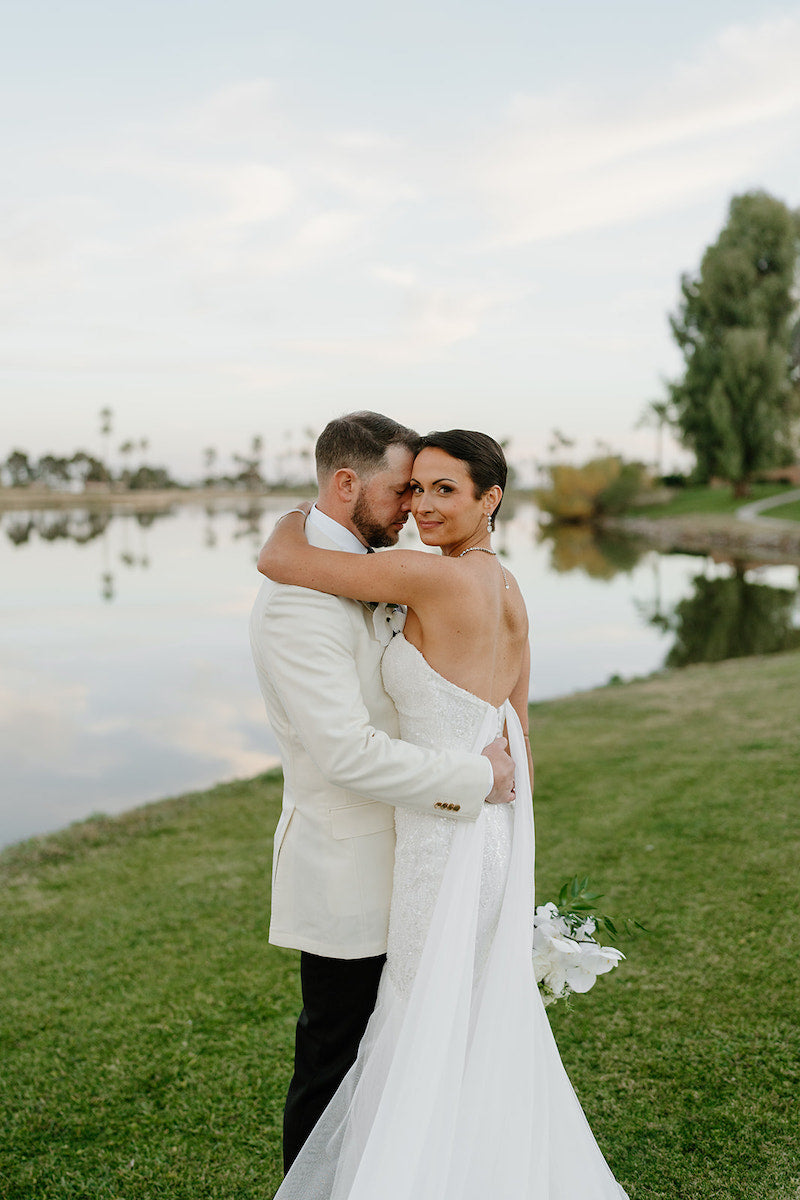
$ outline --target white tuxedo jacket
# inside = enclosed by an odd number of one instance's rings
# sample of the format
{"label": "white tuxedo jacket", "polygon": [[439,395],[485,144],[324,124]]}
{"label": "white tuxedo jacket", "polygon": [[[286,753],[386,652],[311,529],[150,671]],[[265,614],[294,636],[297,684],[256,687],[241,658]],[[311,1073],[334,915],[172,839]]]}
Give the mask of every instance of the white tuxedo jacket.
{"label": "white tuxedo jacket", "polygon": [[[459,819],[474,819],[492,787],[492,769],[486,757],[454,751],[435,752],[397,740],[397,713],[383,688],[380,673],[381,647],[374,634],[371,611],[359,602],[265,580],[257,596],[250,622],[251,646],[270,723],[280,746],[284,775],[282,814],[274,837],[270,942],[324,956],[350,959],[382,954],[386,947],[394,852],[394,804]],[[338,549],[332,540],[309,524],[306,531],[312,544]]]}

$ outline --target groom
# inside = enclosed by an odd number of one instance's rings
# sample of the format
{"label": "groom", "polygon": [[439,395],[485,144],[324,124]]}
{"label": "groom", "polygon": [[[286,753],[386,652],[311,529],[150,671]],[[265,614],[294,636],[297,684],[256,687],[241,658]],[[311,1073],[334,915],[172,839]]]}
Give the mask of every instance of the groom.
{"label": "groom", "polygon": [[[385,955],[393,868],[395,804],[460,820],[474,820],[484,803],[510,801],[514,766],[500,738],[479,755],[453,751],[437,752],[399,741],[397,713],[381,685],[381,650],[370,607],[356,601],[264,580],[252,611],[250,630],[254,660],[270,723],[280,746],[284,773],[283,807],[274,840],[270,937],[272,944],[299,949],[303,1005],[296,1031],[295,1063],[284,1115],[284,1165],[287,1170],[352,1063],[374,1005]],[[419,435],[378,413],[358,412],[330,421],[316,444],[319,495],[306,523],[307,537],[313,545],[359,553],[396,544],[410,509],[410,478]]]}

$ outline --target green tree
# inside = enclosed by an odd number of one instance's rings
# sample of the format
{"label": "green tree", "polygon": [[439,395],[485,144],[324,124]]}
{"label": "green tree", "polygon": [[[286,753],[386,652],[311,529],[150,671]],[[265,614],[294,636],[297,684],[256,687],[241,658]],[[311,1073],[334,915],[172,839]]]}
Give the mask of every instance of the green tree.
{"label": "green tree", "polygon": [[49,454],[40,456],[36,469],[36,475],[39,481],[49,488],[63,490],[70,480],[70,460],[65,457]]}
{"label": "green tree", "polygon": [[120,478],[126,487],[130,487],[131,469],[128,464],[136,448],[136,443],[130,439],[126,439],[119,447],[119,453],[126,463],[121,472]]}
{"label": "green tree", "polygon": [[245,486],[247,490],[255,492],[263,490],[264,482],[261,471],[261,466],[264,444],[261,435],[254,435],[251,440],[251,455],[233,454],[234,461],[243,468],[234,481]]}
{"label": "green tree", "polygon": [[168,468],[160,466],[141,465],[128,477],[128,487],[132,490],[164,490],[174,488],[178,486],[175,480],[171,477]]}
{"label": "green tree", "polygon": [[10,487],[24,487],[29,485],[35,477],[35,468],[29,459],[27,452],[16,449],[10,452],[3,465],[10,482]]}
{"label": "green tree", "polygon": [[77,479],[84,489],[88,483],[109,483],[110,477],[106,464],[86,451],[78,450],[69,461],[71,476]]}
{"label": "green tree", "polygon": [[764,192],[750,192],[732,199],[727,223],[716,242],[706,249],[698,274],[682,277],[679,311],[670,318],[672,332],[686,362],[683,378],[670,386],[671,416],[684,444],[696,454],[698,478],[706,480],[714,475],[730,480],[739,496],[747,493],[755,472],[790,460],[794,450],[794,422],[798,407],[798,390],[793,378],[792,329],[796,306],[793,289],[800,239],[800,214]]}

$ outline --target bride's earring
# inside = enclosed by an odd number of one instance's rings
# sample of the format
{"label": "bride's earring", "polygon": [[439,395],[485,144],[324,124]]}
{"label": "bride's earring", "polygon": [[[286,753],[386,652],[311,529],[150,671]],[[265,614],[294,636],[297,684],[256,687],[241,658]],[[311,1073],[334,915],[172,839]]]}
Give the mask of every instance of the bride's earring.
{"label": "bride's earring", "polygon": [[487,532],[490,533],[493,531],[492,517],[490,513],[487,513]]}

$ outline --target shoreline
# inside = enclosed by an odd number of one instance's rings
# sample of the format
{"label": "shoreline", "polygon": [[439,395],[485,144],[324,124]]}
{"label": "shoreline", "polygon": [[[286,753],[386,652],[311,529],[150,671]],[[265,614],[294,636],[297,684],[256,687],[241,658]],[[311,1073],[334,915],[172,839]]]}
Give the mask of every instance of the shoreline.
{"label": "shoreline", "polygon": [[[800,565],[800,521],[763,517],[751,520],[740,519],[735,513],[724,515],[692,513],[686,515],[649,517],[644,515],[607,517],[597,523],[596,528],[623,534],[642,541],[659,550],[754,560],[759,563]],[[306,496],[309,490],[253,492],[197,488],[126,492],[96,491],[85,493],[55,493],[42,489],[0,488],[0,517],[5,512],[61,510],[79,510],[139,513],[168,512],[177,506],[202,506],[227,507],[296,501],[298,495]],[[523,492],[509,499],[528,499]]]}
{"label": "shoreline", "polygon": [[254,780],[265,779],[282,772],[282,763],[277,755],[267,755],[264,769],[254,776],[242,777],[229,777],[217,779],[203,786],[172,794],[153,797],[149,799],[124,802],[125,806],[113,811],[98,810],[75,818],[54,828],[13,837],[8,841],[0,840],[0,868],[5,857],[24,847],[34,848],[38,843],[43,846],[52,839],[70,838],[74,831],[80,831],[82,827],[103,828],[114,822],[123,822],[138,814],[142,815],[160,805],[168,806],[189,796],[201,796],[220,788],[250,783]]}
{"label": "shoreline", "polygon": [[[147,824],[161,810],[165,811],[194,799],[200,799],[227,788],[248,787],[259,782],[282,780],[282,765],[279,757],[272,755],[264,770],[253,776],[221,779],[203,787],[134,803],[115,812],[97,811],[51,830],[35,833],[0,844],[0,871],[14,859],[31,854],[44,859],[60,856],[59,843],[71,844],[89,841],[116,826]],[[671,681],[687,678],[694,673],[727,668],[735,672],[737,666],[800,656],[800,650],[789,650],[722,660],[718,663],[694,663],[684,667],[657,669],[649,674],[607,683],[538,701],[529,699],[528,706],[532,724],[546,719],[550,710],[572,704],[595,703],[602,704],[607,697],[650,686],[681,686]]]}
{"label": "shoreline", "polygon": [[605,518],[600,524],[601,529],[625,534],[645,541],[655,549],[749,560],[766,565],[800,565],[800,522],[765,518],[754,521],[744,521],[733,515],[690,514],[678,517],[621,516]]}
{"label": "shoreline", "polygon": [[176,505],[245,504],[275,500],[279,501],[296,500],[297,495],[306,495],[311,489],[296,493],[275,491],[263,492],[247,492],[234,489],[209,489],[199,488],[129,491],[97,491],[74,493],[53,492],[42,489],[7,489],[0,489],[0,514],[6,511],[77,509],[146,512],[168,509]]}

